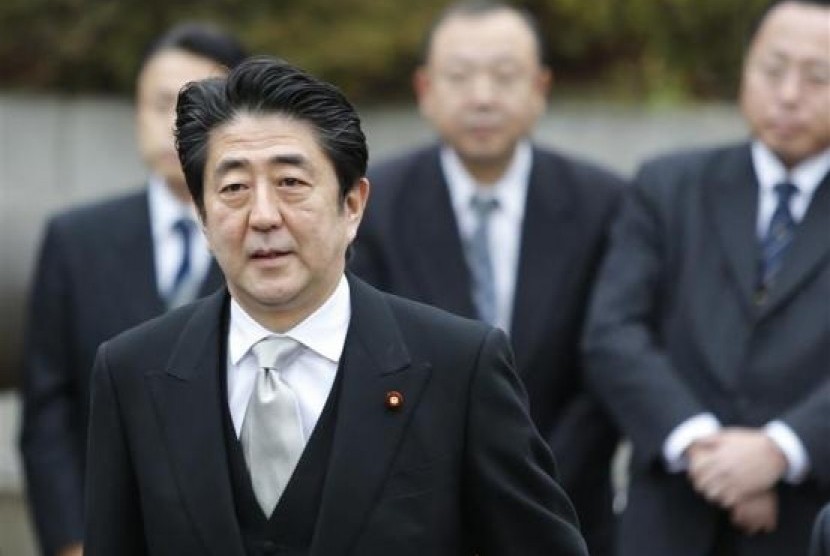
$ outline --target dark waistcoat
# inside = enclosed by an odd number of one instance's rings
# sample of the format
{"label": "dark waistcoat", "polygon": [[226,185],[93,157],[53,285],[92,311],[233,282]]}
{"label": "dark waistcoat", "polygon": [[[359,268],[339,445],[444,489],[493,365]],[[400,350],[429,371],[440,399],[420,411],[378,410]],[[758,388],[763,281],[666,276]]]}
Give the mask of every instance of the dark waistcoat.
{"label": "dark waistcoat", "polygon": [[236,514],[247,556],[304,556],[309,553],[317,521],[335,429],[335,419],[342,372],[338,369],[337,376],[320,417],[280,500],[270,517],[265,516],[255,497],[240,443],[236,436],[227,402],[227,388],[225,372],[220,372],[224,413],[224,431]]}

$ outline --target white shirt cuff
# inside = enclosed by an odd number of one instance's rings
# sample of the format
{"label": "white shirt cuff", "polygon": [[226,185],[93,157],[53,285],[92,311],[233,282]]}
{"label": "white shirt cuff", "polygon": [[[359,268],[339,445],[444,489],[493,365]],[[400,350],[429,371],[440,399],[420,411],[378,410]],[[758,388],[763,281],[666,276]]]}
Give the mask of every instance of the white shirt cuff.
{"label": "white shirt cuff", "polygon": [[785,456],[788,465],[783,480],[792,484],[797,484],[803,481],[809,470],[810,466],[809,458],[802,442],[790,427],[781,421],[772,421],[764,427],[764,431],[775,443]]}
{"label": "white shirt cuff", "polygon": [[676,427],[669,435],[663,445],[663,456],[669,473],[678,473],[686,471],[688,467],[688,461],[685,455],[686,449],[695,441],[720,431],[721,425],[714,415],[710,413],[701,413],[688,419]]}

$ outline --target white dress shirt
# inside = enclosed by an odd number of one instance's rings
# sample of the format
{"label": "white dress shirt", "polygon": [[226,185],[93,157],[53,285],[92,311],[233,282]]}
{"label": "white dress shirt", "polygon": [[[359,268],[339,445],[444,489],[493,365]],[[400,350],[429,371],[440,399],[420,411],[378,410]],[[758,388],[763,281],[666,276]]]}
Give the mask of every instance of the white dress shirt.
{"label": "white dress shirt", "polygon": [[[778,200],[774,189],[775,185],[786,182],[793,183],[799,190],[790,201],[791,214],[797,223],[803,219],[815,192],[823,179],[830,170],[830,148],[806,160],[788,171],[777,157],[760,141],[754,141],[751,148],[752,161],[759,186],[756,230],[759,241],[765,236]],[[663,445],[663,455],[670,472],[686,471],[688,463],[684,455],[685,450],[695,441],[718,431],[722,426],[712,413],[701,413],[681,423],[669,435]],[[765,425],[764,430],[784,454],[788,465],[784,480],[791,483],[801,482],[809,470],[810,464],[808,455],[801,441],[792,429],[782,421],[775,420]]]}
{"label": "white dress shirt", "polygon": [[255,385],[256,377],[260,369],[251,347],[268,336],[288,336],[302,345],[301,350],[280,373],[281,378],[291,387],[297,397],[304,438],[307,443],[320,416],[333,385],[344,346],[351,315],[350,289],[347,280],[343,275],[334,292],[321,307],[297,325],[283,334],[273,333],[258,323],[232,298],[231,302],[228,338],[227,383],[229,408],[236,434],[239,437],[250,397]]}
{"label": "white dress shirt", "polygon": [[519,261],[523,221],[532,160],[532,148],[528,142],[522,142],[516,148],[513,158],[504,174],[496,183],[485,186],[478,184],[466,169],[454,150],[445,146],[441,151],[441,167],[448,185],[450,198],[462,240],[466,242],[473,236],[477,223],[477,216],[470,202],[475,194],[481,194],[492,197],[498,201],[498,206],[490,216],[489,229],[490,258],[493,264],[496,299],[496,325],[509,334],[512,318],[514,297]]}
{"label": "white dress shirt", "polygon": [[195,206],[190,203],[184,203],[173,194],[162,179],[152,176],[149,180],[148,191],[149,210],[153,247],[157,290],[163,297],[171,290],[183,255],[184,247],[179,233],[175,231],[174,226],[177,221],[184,217],[191,219],[195,225],[191,238],[190,271],[194,279],[198,276],[200,284],[207,274],[212,258],[207,242],[200,228]]}

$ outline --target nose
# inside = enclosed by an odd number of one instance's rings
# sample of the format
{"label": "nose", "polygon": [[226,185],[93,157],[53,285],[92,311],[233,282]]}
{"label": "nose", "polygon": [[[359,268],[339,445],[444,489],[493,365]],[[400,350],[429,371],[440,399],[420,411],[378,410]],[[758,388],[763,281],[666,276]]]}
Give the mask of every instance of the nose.
{"label": "nose", "polygon": [[801,94],[802,80],[798,71],[787,71],[783,77],[782,77],[778,87],[778,95],[780,100],[786,104],[793,104],[799,100]]}
{"label": "nose", "polygon": [[258,183],[255,187],[252,195],[249,222],[251,227],[260,231],[268,231],[279,227],[282,223],[282,219],[281,208],[279,204],[278,196],[270,184],[264,183]]}
{"label": "nose", "polygon": [[485,72],[478,72],[471,81],[470,90],[471,98],[476,105],[487,105],[492,104],[496,96],[496,85],[494,79]]}

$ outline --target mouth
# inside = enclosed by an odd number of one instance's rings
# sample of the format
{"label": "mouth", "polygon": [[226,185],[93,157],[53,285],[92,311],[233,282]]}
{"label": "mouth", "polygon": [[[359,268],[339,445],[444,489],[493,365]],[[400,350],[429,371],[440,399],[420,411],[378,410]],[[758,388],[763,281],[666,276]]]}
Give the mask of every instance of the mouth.
{"label": "mouth", "polygon": [[285,258],[291,254],[291,250],[271,249],[257,249],[250,254],[250,258],[254,261],[261,261],[265,262],[274,261],[278,261]]}

